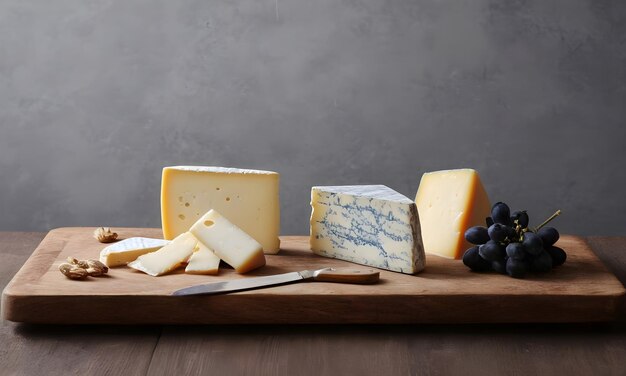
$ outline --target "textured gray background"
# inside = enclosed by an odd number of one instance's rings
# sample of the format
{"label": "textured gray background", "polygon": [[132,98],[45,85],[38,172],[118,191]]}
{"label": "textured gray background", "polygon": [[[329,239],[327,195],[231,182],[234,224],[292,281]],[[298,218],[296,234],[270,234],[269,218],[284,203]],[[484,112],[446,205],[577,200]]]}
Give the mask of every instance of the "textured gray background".
{"label": "textured gray background", "polygon": [[505,200],[515,208],[526,208],[537,222],[559,207],[566,213],[556,223],[563,233],[626,235],[626,127],[626,1],[567,1],[267,0],[169,1],[1,0],[0,11],[0,230],[44,230],[65,225],[160,226],[159,189],[161,168],[166,165],[195,164],[271,169],[281,172],[282,226],[284,234],[307,233],[309,190],[312,185],[381,183],[413,197],[423,171],[469,166],[479,170],[492,200]]}

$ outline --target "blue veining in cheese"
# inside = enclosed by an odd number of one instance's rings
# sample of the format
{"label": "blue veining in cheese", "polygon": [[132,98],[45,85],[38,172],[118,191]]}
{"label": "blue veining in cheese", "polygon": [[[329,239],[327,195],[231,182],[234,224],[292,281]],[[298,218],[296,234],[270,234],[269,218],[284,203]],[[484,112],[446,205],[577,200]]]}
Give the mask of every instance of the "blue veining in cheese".
{"label": "blue veining in cheese", "polygon": [[417,208],[413,201],[383,185],[364,185],[360,186],[337,186],[313,187],[311,193],[311,204],[312,208],[310,244],[313,252],[320,255],[409,274],[414,274],[424,269],[425,259]]}

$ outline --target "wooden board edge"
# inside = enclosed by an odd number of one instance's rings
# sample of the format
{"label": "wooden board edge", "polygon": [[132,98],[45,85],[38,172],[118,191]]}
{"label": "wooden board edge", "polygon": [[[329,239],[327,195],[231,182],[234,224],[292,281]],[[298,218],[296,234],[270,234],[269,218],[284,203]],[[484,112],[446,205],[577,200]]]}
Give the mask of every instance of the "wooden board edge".
{"label": "wooden board edge", "polygon": [[[63,249],[64,243],[68,240],[62,233],[80,228],[80,227],[63,227],[50,230],[33,251],[26,261],[20,268],[5,287],[0,298],[0,315],[4,320],[20,322],[14,318],[19,318],[20,314],[15,310],[20,301],[28,298],[28,293],[23,291],[23,287],[28,285],[34,275],[37,279],[46,272],[51,264],[55,261],[58,255]],[[44,252],[42,250],[48,248],[55,249],[58,251]],[[39,264],[32,261],[35,257],[43,261]]]}
{"label": "wooden board edge", "polygon": [[[206,297],[166,297],[177,302],[163,302],[164,296],[141,295],[97,296],[14,296],[5,293],[2,304],[4,320],[41,324],[83,324],[162,325],[211,324],[225,325],[232,324],[455,324],[506,323],[554,323],[605,322],[615,321],[619,316],[618,308],[623,294],[599,296],[546,296],[536,295],[526,296],[521,306],[518,295],[500,296],[496,303],[490,296],[452,296],[448,295],[414,296],[389,295],[383,296],[362,295],[339,296],[298,295],[298,299],[289,300],[282,296],[267,294],[235,294]],[[453,311],[462,304],[467,312],[462,320]],[[511,316],[511,307],[519,306],[519,315]],[[256,310],[239,310],[241,306],[256,307]],[[274,309],[278,304],[282,305],[280,312]],[[508,307],[503,312],[499,307]],[[167,306],[168,310],[160,309]]]}
{"label": "wooden board edge", "polygon": [[[51,264],[55,261],[57,256],[63,249],[63,244],[67,241],[66,237],[56,234],[61,233],[70,228],[58,228],[49,231],[25,262],[5,287],[3,294],[15,295],[19,295],[21,286],[28,284],[30,280],[34,277],[38,278],[46,272]],[[56,249],[57,251],[44,252],[42,250],[47,248]],[[43,262],[38,263],[32,261],[36,258]]]}
{"label": "wooden board edge", "polygon": [[16,315],[15,309],[16,303],[15,302],[16,296],[9,291],[8,292],[6,286],[2,293],[0,300],[0,317],[5,320],[16,322],[24,322],[21,320],[19,320],[19,311]]}

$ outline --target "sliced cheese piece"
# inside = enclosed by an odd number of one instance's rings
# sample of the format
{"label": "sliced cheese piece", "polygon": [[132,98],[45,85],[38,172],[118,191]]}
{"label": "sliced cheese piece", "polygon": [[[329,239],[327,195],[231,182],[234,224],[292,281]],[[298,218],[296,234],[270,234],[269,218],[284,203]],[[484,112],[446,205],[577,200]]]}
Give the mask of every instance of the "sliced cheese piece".
{"label": "sliced cheese piece", "polygon": [[280,230],[279,176],[277,172],[231,168],[191,166],[176,166],[163,168],[161,192],[161,210],[164,239],[171,239],[186,231],[203,215],[212,208],[226,216],[231,222],[262,244],[265,253],[277,253],[280,248],[279,234]]}
{"label": "sliced cheese piece", "polygon": [[249,271],[265,265],[266,261],[261,244],[231,222],[215,210],[211,210],[203,216],[191,227],[190,232],[201,242],[206,246],[214,251],[217,256],[225,262],[234,268],[237,273],[245,273]]}
{"label": "sliced cheese piece", "polygon": [[213,275],[218,274],[220,259],[214,252],[205,246],[202,242],[198,242],[196,251],[191,256],[184,272],[192,274],[206,274]]}
{"label": "sliced cheese piece", "polygon": [[478,225],[485,226],[485,218],[489,216],[491,207],[487,194],[476,171],[472,169],[458,169],[432,172],[423,174],[415,200],[419,213],[425,250],[428,253],[434,254],[448,258],[459,259],[471,245],[464,238],[464,233],[468,228]]}
{"label": "sliced cheese piece", "polygon": [[130,267],[141,271],[152,276],[157,276],[165,274],[179,267],[183,262],[187,261],[194,251],[198,241],[190,232],[181,234],[164,247],[157,251],[140,256],[134,261],[128,264]]}
{"label": "sliced cheese piece", "polygon": [[133,237],[131,238],[125,239],[108,246],[100,252],[100,261],[109,267],[121,266],[137,259],[139,256],[156,251],[171,242],[167,240],[141,237]]}
{"label": "sliced cheese piece", "polygon": [[415,202],[383,185],[362,185],[360,186],[335,186],[313,187],[311,193],[310,245],[313,252],[319,255],[346,260],[357,263],[409,274],[414,274],[424,269],[425,259],[420,230],[420,224]]}

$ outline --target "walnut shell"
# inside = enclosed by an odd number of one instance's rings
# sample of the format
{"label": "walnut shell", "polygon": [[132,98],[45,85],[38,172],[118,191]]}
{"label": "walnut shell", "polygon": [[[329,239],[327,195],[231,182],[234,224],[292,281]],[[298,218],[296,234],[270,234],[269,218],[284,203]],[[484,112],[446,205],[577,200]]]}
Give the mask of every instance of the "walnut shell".
{"label": "walnut shell", "polygon": [[87,278],[89,274],[86,269],[77,266],[72,264],[67,263],[63,263],[59,266],[59,270],[67,277],[71,279],[77,280],[81,280]]}
{"label": "walnut shell", "polygon": [[118,239],[118,234],[114,232],[112,232],[110,228],[100,227],[101,228],[97,228],[94,232],[94,236],[99,242],[104,243],[109,243],[114,242]]}

